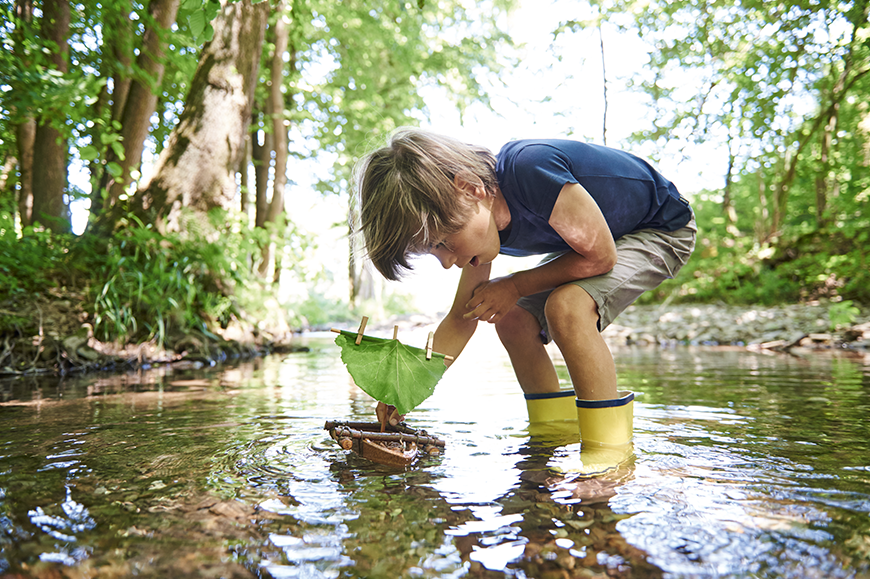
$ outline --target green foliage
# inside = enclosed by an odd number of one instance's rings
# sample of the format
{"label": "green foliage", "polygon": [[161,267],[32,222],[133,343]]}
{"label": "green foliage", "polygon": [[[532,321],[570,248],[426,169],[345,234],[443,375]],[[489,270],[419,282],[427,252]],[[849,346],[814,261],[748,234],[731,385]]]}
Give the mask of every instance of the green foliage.
{"label": "green foliage", "polygon": [[[108,239],[91,236],[78,237],[30,228],[18,235],[8,212],[0,214],[0,302],[9,302],[54,289],[80,293],[85,296],[85,310],[89,313],[95,336],[103,341],[136,342],[152,340],[161,345],[168,340],[194,331],[212,338],[214,331],[260,306],[262,299],[261,285],[250,272],[249,257],[260,249],[225,215],[212,214],[213,224],[199,233],[194,226],[184,235],[163,236],[140,224],[121,229]],[[214,224],[225,224],[217,243],[209,240],[215,236]]]}
{"label": "green foliage", "polygon": [[211,41],[214,34],[214,30],[211,23],[217,14],[220,8],[220,2],[212,0],[184,0],[181,4],[179,12],[179,20],[187,22],[191,35],[196,39],[204,41]]}
{"label": "green foliage", "polygon": [[426,359],[426,350],[408,346],[397,340],[376,338],[365,336],[358,346],[355,342],[357,336],[355,332],[342,331],[334,340],[341,348],[341,357],[357,386],[377,400],[396,407],[399,414],[405,414],[415,408],[433,393],[436,385],[446,370],[443,354],[433,353],[430,359]]}
{"label": "green foliage", "polygon": [[829,330],[834,331],[843,326],[849,326],[854,322],[857,316],[861,313],[860,309],[853,305],[850,299],[830,304],[828,311],[829,323]]}
{"label": "green foliage", "polygon": [[40,65],[31,65],[25,68],[20,66],[22,61],[14,60],[16,67],[4,71],[3,83],[15,89],[2,92],[2,108],[17,112],[11,118],[11,122],[20,122],[20,114],[27,114],[44,122],[48,122],[66,136],[70,136],[70,128],[66,122],[67,118],[85,117],[88,106],[93,105],[104,80],[84,75],[80,69],[74,69],[66,74]]}
{"label": "green foliage", "polygon": [[[154,86],[154,80],[136,63],[145,31],[154,22],[148,11],[149,3],[132,3],[122,0],[88,1],[73,6],[69,32],[69,71],[62,74],[49,65],[47,58],[57,47],[40,37],[38,11],[32,24],[18,20],[12,2],[0,2],[0,14],[3,24],[0,28],[0,144],[15,143],[15,124],[28,117],[47,121],[71,142],[73,164],[89,164],[92,170],[105,163],[104,154],[110,147],[117,154],[121,146],[117,139],[121,127],[112,125],[109,99],[114,98],[119,80],[135,79]],[[197,62],[196,54],[202,41],[188,25],[188,16],[198,12],[204,19],[213,17],[220,3],[211,0],[197,1],[195,7],[185,1],[186,8],[173,30],[161,32],[165,43],[160,59],[166,68],[162,84],[152,87],[159,100],[157,122],[151,135],[151,146],[159,153],[169,132],[166,126],[176,120]],[[117,174],[120,167],[116,164],[106,168],[110,173]]]}
{"label": "green foliage", "polygon": [[[670,292],[674,297],[764,303],[838,295],[864,302],[870,301],[866,260],[863,254],[870,228],[870,164],[867,157],[870,139],[867,122],[870,111],[866,96],[870,91],[870,21],[867,3],[743,2],[650,1],[620,0],[608,3],[592,0],[604,19],[635,32],[651,45],[649,66],[637,73],[633,83],[651,98],[654,108],[650,126],[638,128],[636,140],[655,143],[660,150],[682,149],[687,142],[717,144],[726,155],[728,191],[702,193],[696,208],[701,229],[695,257],[675,283],[666,284],[657,295]],[[726,193],[737,220],[729,224],[723,211]],[[568,22],[559,30],[582,28],[590,23]]]}
{"label": "green foliage", "polygon": [[[639,127],[638,136],[658,144],[717,141],[733,160],[728,197],[737,221],[729,222],[723,212],[724,191],[703,192],[693,202],[701,229],[695,255],[678,277],[644,298],[770,304],[823,297],[870,304],[870,271],[863,250],[870,239],[870,139],[867,131],[870,57],[866,4],[726,2],[714,3],[619,0],[605,4],[593,0],[603,21],[638,32],[652,47],[649,64],[633,82],[652,97],[657,108],[650,127]],[[508,42],[497,26],[511,0],[488,0],[473,6],[460,0],[430,2],[287,0],[284,14],[273,10],[270,21],[283,18],[291,30],[291,63],[284,75],[284,118],[296,138],[290,154],[303,159],[324,154],[336,164],[320,185],[323,190],[346,192],[353,160],[397,125],[415,123],[426,111],[420,87],[439,86],[461,105],[486,97],[481,88],[502,63],[498,48]],[[173,332],[227,322],[244,302],[257,311],[256,284],[247,275],[251,258],[268,239],[288,237],[282,224],[263,231],[238,221],[212,226],[228,233],[220,245],[209,243],[205,232],[163,238],[146,227],[129,227],[107,241],[58,235],[32,229],[15,232],[11,199],[6,198],[0,221],[0,299],[21,295],[88,280],[90,307],[102,337],[163,340]],[[144,33],[153,22],[144,3],[86,1],[74,6],[70,31],[70,73],[52,71],[46,58],[53,46],[39,38],[38,25],[17,21],[12,2],[0,3],[0,157],[15,153],[15,122],[35,116],[48,119],[69,138],[73,161],[118,177],[121,165],[107,163],[108,150],[122,158],[121,123],[110,118],[116,80],[135,79],[154,85],[136,62]],[[153,86],[159,100],[147,148],[159,154],[182,109],[202,41],[210,37],[210,23],[220,5],[213,0],[183,0],[176,27],[164,32],[166,69],[161,86]],[[352,317],[349,306],[313,293],[295,312],[314,326]],[[291,236],[282,256],[282,268],[308,280],[317,276],[297,265],[306,257],[298,237]],[[254,130],[272,131],[270,115],[260,115]],[[559,34],[597,23],[565,22]],[[832,315],[844,320],[849,307],[836,305]],[[258,83],[262,94],[267,68]],[[71,186],[69,196],[82,195]]]}
{"label": "green foliage", "polygon": [[35,229],[28,226],[20,236],[16,231],[12,212],[0,210],[0,302],[42,292],[57,285],[58,266],[67,260],[69,250],[74,240],[73,236],[66,234],[54,234],[47,230]]}
{"label": "green foliage", "polygon": [[[482,98],[480,76],[496,69],[497,47],[506,40],[497,23],[513,0],[489,0],[474,8],[463,1],[428,2],[292,0],[273,4],[271,22],[283,19],[292,31],[284,91],[287,97],[281,112],[298,138],[289,153],[302,159],[325,153],[337,161],[327,188],[345,193],[352,163],[371,138],[383,135],[398,125],[415,122],[426,112],[419,88],[424,85],[439,85],[463,104]],[[213,0],[183,0],[174,27],[159,33],[164,45],[160,60],[166,69],[161,85],[142,66],[144,34],[155,26],[147,3],[130,3],[123,0],[85,1],[73,6],[69,31],[69,73],[52,71],[46,58],[56,48],[40,36],[40,13],[37,8],[32,24],[18,19],[12,3],[0,3],[0,46],[0,154],[15,153],[15,122],[37,116],[56,124],[69,144],[71,174],[89,172],[93,191],[92,206],[105,210],[100,201],[101,188],[95,185],[120,176],[124,152],[125,118],[113,118],[113,105],[126,80],[142,82],[159,97],[145,150],[160,154],[183,107],[202,43],[212,35],[211,23],[221,4]],[[164,316],[165,311],[197,306],[186,294],[172,298],[179,305],[153,304],[139,311],[132,304],[120,305],[126,296],[154,293],[181,291],[187,272],[174,282],[157,274],[163,264],[141,240],[127,240],[123,250],[121,240],[107,241],[108,259],[122,269],[106,276],[93,301],[106,335],[118,334],[163,336],[167,319],[178,326],[177,316]],[[97,250],[102,241],[86,239],[65,244],[87,255],[89,243]],[[47,251],[60,243],[60,237],[33,243]],[[148,311],[162,317],[153,326],[142,327]],[[77,184],[66,189],[70,199],[85,196]],[[71,276],[88,274],[69,264],[65,273]],[[287,271],[299,257],[295,254],[281,264]],[[127,253],[127,247],[141,242],[141,253]],[[34,274],[46,265],[34,258]],[[28,287],[23,278],[8,287]],[[264,68],[259,84],[262,91],[268,69]],[[177,239],[166,242],[179,251]],[[246,225],[248,236],[260,238]],[[269,123],[254,129],[272,130]],[[275,8],[281,4],[287,8],[282,14]],[[264,57],[273,49],[266,42]],[[7,269],[22,269],[26,262]],[[69,262],[63,254],[57,262]],[[26,243],[34,239],[28,231]]]}
{"label": "green foliage", "polygon": [[351,322],[359,317],[351,310],[348,303],[327,298],[318,292],[311,292],[305,300],[297,305],[294,309],[297,320],[298,326],[321,327],[334,323]]}
{"label": "green foliage", "polygon": [[747,235],[733,235],[727,231],[721,209],[721,198],[714,194],[702,194],[693,204],[699,229],[699,236],[695,251],[689,262],[674,279],[664,283],[656,290],[641,297],[641,304],[664,300],[771,305],[823,298],[842,299],[870,305],[870,270],[865,251],[868,232],[848,227],[809,231],[792,237],[781,237],[774,243],[759,243]]}
{"label": "green foliage", "polygon": [[[500,69],[498,48],[511,41],[500,30],[499,23],[515,0],[486,0],[471,7],[461,0],[418,3],[388,0],[373,2],[366,0],[313,0],[306,2],[288,0],[288,11],[284,16],[290,23],[290,45],[295,48],[296,70],[286,75],[286,93],[294,98],[288,100],[285,114],[313,144],[302,155],[328,155],[332,162],[331,174],[318,185],[322,191],[345,192],[351,179],[351,170],[355,160],[397,127],[418,123],[426,108],[421,87],[438,86],[461,107],[475,101],[487,101],[482,79]],[[268,122],[258,128],[271,132]]]}
{"label": "green foliage", "polygon": [[102,340],[154,340],[160,345],[171,335],[181,335],[194,330],[208,334],[215,324],[225,327],[234,315],[239,315],[238,290],[253,283],[246,264],[247,254],[257,249],[242,236],[224,232],[219,243],[211,242],[204,236],[195,231],[182,235],[161,235],[146,227],[135,226],[121,229],[108,241],[93,237],[86,237],[77,248],[73,267],[92,279],[88,294],[88,309],[92,312],[95,337]]}

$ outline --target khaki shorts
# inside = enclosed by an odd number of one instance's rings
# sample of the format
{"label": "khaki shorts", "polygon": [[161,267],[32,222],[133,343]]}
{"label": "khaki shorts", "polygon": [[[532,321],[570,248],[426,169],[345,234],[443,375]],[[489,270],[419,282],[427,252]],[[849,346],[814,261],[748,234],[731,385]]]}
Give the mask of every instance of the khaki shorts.
{"label": "khaki shorts", "polygon": [[[664,280],[673,278],[688,260],[694,248],[697,229],[693,216],[687,225],[677,231],[668,232],[651,229],[640,230],[626,235],[616,241],[617,263],[609,273],[569,282],[582,288],[597,302],[599,317],[598,328],[600,332],[643,293],[660,285]],[[544,309],[551,290],[521,298],[517,304],[536,316],[542,328],[541,337],[545,344],[551,341]],[[541,263],[549,261],[562,254],[556,253],[547,256]]]}

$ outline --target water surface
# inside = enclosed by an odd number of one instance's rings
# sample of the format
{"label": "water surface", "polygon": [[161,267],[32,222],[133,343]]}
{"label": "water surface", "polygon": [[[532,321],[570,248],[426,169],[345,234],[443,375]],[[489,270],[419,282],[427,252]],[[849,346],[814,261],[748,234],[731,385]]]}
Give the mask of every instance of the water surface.
{"label": "water surface", "polygon": [[[855,357],[767,355],[729,348],[616,349],[621,387],[636,391],[634,457],[615,473],[587,481],[560,470],[579,452],[576,437],[551,438],[529,435],[523,401],[507,359],[490,331],[482,331],[439,385],[435,394],[408,417],[408,423],[447,440],[446,452],[403,471],[376,465],[340,449],[322,428],[327,419],[374,420],[372,399],[353,385],[329,336],[309,338],[310,352],[274,356],[226,368],[155,370],[122,376],[0,382],[0,575],[48,577],[407,577],[868,577],[870,565],[870,360]],[[404,339],[410,343],[425,342],[423,330]]]}

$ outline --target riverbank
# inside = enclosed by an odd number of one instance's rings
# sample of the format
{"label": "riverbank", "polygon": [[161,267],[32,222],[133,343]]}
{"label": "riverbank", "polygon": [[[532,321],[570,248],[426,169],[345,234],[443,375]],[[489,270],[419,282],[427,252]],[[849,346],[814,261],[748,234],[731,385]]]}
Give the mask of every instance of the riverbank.
{"label": "riverbank", "polygon": [[825,349],[837,348],[867,351],[870,346],[870,312],[857,313],[848,323],[837,324],[831,318],[832,306],[836,315],[837,309],[835,304],[824,302],[770,307],[736,306],[720,304],[696,304],[631,306],[617,318],[616,322],[603,331],[605,336],[611,342],[628,345],[674,345],[740,346],[752,349],[787,350],[794,348]]}
{"label": "riverbank", "polygon": [[74,293],[32,296],[25,302],[0,302],[0,378],[34,375],[63,375],[98,371],[121,372],[167,364],[198,367],[236,359],[247,359],[300,348],[294,342],[294,332],[284,323],[279,312],[273,318],[280,321],[262,328],[252,321],[235,320],[224,329],[195,331],[179,334],[169,331],[162,345],[149,341],[142,343],[122,343],[100,341],[94,335],[92,321],[82,307],[82,297]]}
{"label": "riverbank", "polygon": [[[0,306],[0,316],[10,320],[30,320],[30,323],[4,323],[0,338],[0,377],[53,374],[58,375],[96,371],[123,371],[163,364],[199,366],[301,349],[297,339],[301,334],[285,326],[264,329],[251,325],[235,324],[218,334],[203,331],[179,337],[159,348],[153,343],[119,345],[95,339],[86,315],[73,299],[55,300],[40,298],[13,312]],[[744,347],[748,349],[789,352],[797,349],[814,351],[843,350],[870,353],[870,312],[851,313],[849,324],[832,324],[831,313],[837,314],[838,305],[824,302],[771,307],[734,306],[719,304],[673,304],[629,307],[602,334],[612,346],[628,345],[672,347],[687,345]],[[405,328],[436,324],[438,317],[412,315],[374,322],[370,328],[399,326]]]}

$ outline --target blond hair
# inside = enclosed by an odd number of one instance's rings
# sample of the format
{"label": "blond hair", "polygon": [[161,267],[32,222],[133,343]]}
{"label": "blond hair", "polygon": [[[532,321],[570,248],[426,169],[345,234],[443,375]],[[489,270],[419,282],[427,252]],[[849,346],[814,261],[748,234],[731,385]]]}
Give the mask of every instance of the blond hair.
{"label": "blond hair", "polygon": [[496,159],[489,150],[417,128],[401,128],[392,133],[385,146],[372,152],[359,161],[355,169],[356,200],[360,218],[359,228],[364,236],[367,255],[385,278],[396,281],[405,270],[411,270],[409,256],[427,252],[431,244],[459,231],[470,219],[471,198],[456,189],[456,177],[476,186],[482,185],[491,196],[498,186],[495,171]]}

